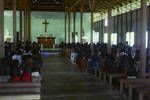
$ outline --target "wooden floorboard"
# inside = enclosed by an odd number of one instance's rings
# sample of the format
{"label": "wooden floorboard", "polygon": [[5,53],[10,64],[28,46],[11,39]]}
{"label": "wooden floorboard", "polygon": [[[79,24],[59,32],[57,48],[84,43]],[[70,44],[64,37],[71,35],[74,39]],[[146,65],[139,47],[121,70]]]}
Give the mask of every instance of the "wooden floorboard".
{"label": "wooden floorboard", "polygon": [[41,93],[41,100],[126,100],[121,98],[120,99],[119,93],[115,91],[110,89],[108,85],[107,85],[102,81],[98,78],[94,76],[90,76],[88,73],[82,72],[81,72],[77,66],[77,65],[71,63],[71,61],[58,55],[50,55],[45,58],[44,59],[44,66],[42,69],[42,77],[43,79]]}

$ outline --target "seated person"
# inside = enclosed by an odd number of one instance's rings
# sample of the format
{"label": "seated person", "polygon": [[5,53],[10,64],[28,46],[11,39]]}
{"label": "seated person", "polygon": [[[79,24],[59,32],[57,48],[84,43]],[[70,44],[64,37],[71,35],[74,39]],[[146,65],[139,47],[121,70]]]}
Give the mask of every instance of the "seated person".
{"label": "seated person", "polygon": [[20,74],[21,76],[20,70],[18,64],[19,66],[19,64],[18,60],[12,60],[11,66],[10,69],[10,77],[11,75],[10,81],[13,82],[20,82]]}
{"label": "seated person", "polygon": [[95,69],[99,67],[99,58],[96,53],[94,53],[89,61],[89,63],[88,70],[92,73],[94,74]]}
{"label": "seated person", "polygon": [[3,58],[2,58],[0,62],[1,64],[2,69],[1,67],[2,73],[1,74],[5,75],[9,75],[10,74],[10,70],[11,60],[9,57],[5,57]]}
{"label": "seated person", "polygon": [[32,80],[31,74],[32,72],[33,64],[33,60],[31,56],[28,56],[25,60],[23,65],[22,66],[22,70],[21,81],[26,82],[31,82]]}

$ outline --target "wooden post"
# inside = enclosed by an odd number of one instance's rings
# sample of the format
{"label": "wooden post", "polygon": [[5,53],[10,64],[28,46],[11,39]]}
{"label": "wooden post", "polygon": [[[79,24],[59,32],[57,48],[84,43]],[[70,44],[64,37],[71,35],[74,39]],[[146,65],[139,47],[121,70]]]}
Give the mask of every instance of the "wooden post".
{"label": "wooden post", "polygon": [[91,13],[91,42],[93,42],[93,24],[94,26],[93,20],[93,16],[95,4],[95,0],[89,0],[89,4]]}
{"label": "wooden post", "polygon": [[20,10],[20,41],[22,41],[22,10]]}
{"label": "wooden post", "polygon": [[111,40],[112,26],[112,22],[111,17],[112,19],[111,14],[111,9],[109,9],[108,12],[108,28],[107,26],[108,30],[107,28],[108,36],[108,43],[107,47],[108,45],[107,49],[107,53],[110,54],[111,54]]}
{"label": "wooden post", "polygon": [[103,44],[104,40],[104,22],[105,21],[101,20],[101,41]]}
{"label": "wooden post", "polygon": [[27,7],[24,11],[24,41],[28,41],[26,40],[30,41],[31,40],[30,36],[31,38],[30,33],[30,9],[28,8]]}
{"label": "wooden post", "polygon": [[70,43],[70,19],[71,15],[70,17],[70,11],[68,11],[68,43]]}
{"label": "wooden post", "polygon": [[101,38],[102,38],[101,35],[102,34],[101,29],[101,16],[100,14],[99,26],[99,43],[102,43]]}
{"label": "wooden post", "polygon": [[138,41],[141,41],[140,48],[140,57],[141,59],[140,58],[141,64],[141,66],[140,71],[141,71],[140,75],[143,79],[145,77],[146,67],[146,44],[145,46],[146,42],[145,41],[146,37],[147,23],[147,0],[141,0],[141,29],[139,30],[141,30],[140,34],[141,32],[140,36],[141,38],[139,39],[142,39]]}
{"label": "wooden post", "polygon": [[[148,28],[148,37],[150,37],[150,21],[148,21],[148,26],[147,30]],[[147,46],[148,49],[148,53],[150,49],[150,38],[148,38],[148,43],[147,41],[148,48]],[[148,13],[148,20],[150,19],[150,13]],[[148,12],[150,12],[150,8],[148,6]]]}
{"label": "wooden post", "polygon": [[27,22],[27,18],[25,17],[27,17],[26,13],[27,15],[26,10],[25,8],[24,10],[24,42],[28,41],[27,40],[27,26],[26,28]]}
{"label": "wooden post", "polygon": [[73,33],[74,31],[73,36],[74,34],[73,39],[74,44],[76,41],[75,40],[76,28],[76,12],[74,10],[73,17]]}
{"label": "wooden post", "polygon": [[4,53],[5,55],[4,50],[4,0],[0,0],[0,58],[4,57]]}
{"label": "wooden post", "polygon": [[17,39],[16,26],[16,5],[17,1],[15,0],[13,0],[13,41],[15,45],[17,43]]}
{"label": "wooden post", "polygon": [[67,21],[67,15],[65,11],[65,27],[64,31],[65,29],[64,40],[65,44],[67,42],[66,39],[67,29],[66,25]]}
{"label": "wooden post", "polygon": [[28,8],[27,11],[27,38],[30,42],[31,40],[31,35],[30,32],[31,34],[30,29],[30,21],[31,23],[30,19],[31,11],[30,13],[30,8]]}
{"label": "wooden post", "polygon": [[91,12],[91,42],[93,42],[93,24],[94,26],[93,19],[93,9]]}
{"label": "wooden post", "polygon": [[80,13],[80,42],[82,45],[83,41],[82,37],[83,35],[83,8],[84,10],[83,6],[84,8],[84,4],[83,0],[81,0],[81,4]]}

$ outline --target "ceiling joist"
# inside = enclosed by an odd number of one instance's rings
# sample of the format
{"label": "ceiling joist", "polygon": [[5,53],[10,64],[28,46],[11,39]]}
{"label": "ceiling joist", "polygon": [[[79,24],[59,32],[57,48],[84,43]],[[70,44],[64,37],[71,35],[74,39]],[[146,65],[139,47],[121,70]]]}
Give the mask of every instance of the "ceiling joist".
{"label": "ceiling joist", "polygon": [[[42,11],[40,10],[45,11],[43,10],[48,11],[66,11],[66,9],[70,9],[68,10],[79,12],[81,9],[81,5],[80,7],[81,0],[17,0],[17,9],[26,9],[24,8],[29,7],[31,10]],[[94,0],[95,1],[94,10],[94,12],[104,12],[111,8],[113,9],[114,8],[130,3],[136,1],[134,0]],[[88,0],[84,0],[84,5],[83,3],[84,11],[85,12],[90,12],[91,10],[89,6],[89,4]],[[12,4],[13,0],[5,0],[5,9],[12,9]],[[92,0],[90,0],[92,1],[94,1]]]}

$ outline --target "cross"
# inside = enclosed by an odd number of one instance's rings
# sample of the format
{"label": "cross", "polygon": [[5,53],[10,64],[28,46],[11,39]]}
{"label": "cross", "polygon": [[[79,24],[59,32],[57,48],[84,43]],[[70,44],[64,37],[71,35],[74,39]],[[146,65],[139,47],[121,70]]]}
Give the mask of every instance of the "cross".
{"label": "cross", "polygon": [[42,24],[46,25],[45,26],[45,34],[47,31],[47,27],[49,23],[46,18],[45,20]]}

